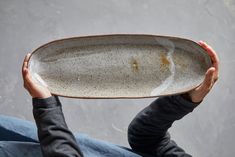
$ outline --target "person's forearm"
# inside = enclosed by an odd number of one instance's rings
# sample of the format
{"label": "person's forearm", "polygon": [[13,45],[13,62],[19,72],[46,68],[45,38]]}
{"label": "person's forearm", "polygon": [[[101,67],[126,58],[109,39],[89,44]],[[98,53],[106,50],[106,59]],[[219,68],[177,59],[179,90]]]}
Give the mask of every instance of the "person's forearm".
{"label": "person's forearm", "polygon": [[[150,150],[155,149],[159,146],[160,146],[166,136],[166,132],[171,126],[174,121],[180,119],[190,112],[194,111],[192,110],[199,104],[193,103],[185,99],[180,95],[176,95],[174,96],[167,96],[158,98],[138,114],[130,124],[129,127],[128,131],[129,141],[130,145],[134,148],[136,148],[139,150],[145,150],[149,149]],[[164,141],[169,141],[168,139]]]}
{"label": "person's forearm", "polygon": [[38,135],[41,146],[42,152],[45,157],[81,157],[83,156],[79,148],[73,135],[67,126],[62,111],[61,104],[57,96],[51,96],[51,97],[44,99],[33,98],[33,112],[34,118],[36,122],[38,130]]}

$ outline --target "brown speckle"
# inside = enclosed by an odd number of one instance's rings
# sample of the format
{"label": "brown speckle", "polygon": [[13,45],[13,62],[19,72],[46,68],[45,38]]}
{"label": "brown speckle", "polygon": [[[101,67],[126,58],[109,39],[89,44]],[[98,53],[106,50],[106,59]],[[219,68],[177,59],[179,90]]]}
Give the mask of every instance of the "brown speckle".
{"label": "brown speckle", "polygon": [[161,54],[160,57],[160,61],[161,65],[160,66],[160,70],[163,72],[169,69],[169,66],[170,62],[166,56],[165,54]]}
{"label": "brown speckle", "polygon": [[170,63],[166,56],[166,55],[161,54],[161,61],[162,65],[167,65],[167,67]]}
{"label": "brown speckle", "polygon": [[134,72],[138,72],[139,68],[139,67],[138,63],[136,59],[132,59],[131,62],[131,67]]}

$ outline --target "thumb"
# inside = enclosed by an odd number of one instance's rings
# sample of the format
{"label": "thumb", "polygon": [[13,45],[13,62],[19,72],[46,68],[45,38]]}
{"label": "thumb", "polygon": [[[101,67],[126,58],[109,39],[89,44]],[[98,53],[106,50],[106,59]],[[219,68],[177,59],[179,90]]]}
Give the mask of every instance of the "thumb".
{"label": "thumb", "polygon": [[215,69],[216,68],[212,67],[208,69],[206,73],[205,78],[203,82],[201,87],[202,89],[203,90],[207,92],[210,90],[213,84],[213,77],[215,70]]}
{"label": "thumb", "polygon": [[24,82],[29,86],[32,87],[34,84],[32,77],[28,69],[26,68],[24,68],[23,71],[24,78]]}
{"label": "thumb", "polygon": [[192,101],[195,102],[201,102],[211,89],[214,83],[213,77],[214,78],[215,69],[216,68],[212,67],[208,69],[205,75],[204,81],[202,82],[200,86],[190,92],[189,93],[190,96]]}

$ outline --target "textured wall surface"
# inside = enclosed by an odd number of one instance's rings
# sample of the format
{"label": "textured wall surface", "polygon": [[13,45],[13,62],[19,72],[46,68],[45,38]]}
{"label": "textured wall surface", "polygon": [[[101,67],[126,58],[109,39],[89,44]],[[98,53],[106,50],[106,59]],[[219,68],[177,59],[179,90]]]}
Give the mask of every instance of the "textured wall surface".
{"label": "textured wall surface", "polygon": [[[52,40],[66,37],[99,34],[120,33],[136,33],[166,35],[177,36],[191,39],[196,41],[201,40],[207,41],[217,52],[221,61],[220,68],[220,79],[213,89],[200,106],[193,112],[174,124],[170,131],[174,140],[188,152],[197,157],[201,156],[206,157],[229,157],[234,156],[235,152],[234,146],[235,144],[235,95],[235,77],[234,73],[235,61],[235,0],[148,0],[104,0],[100,1],[94,0],[33,0],[0,0],[0,110],[0,114],[10,115],[33,121],[31,102],[31,98],[23,88],[21,74],[21,67],[24,56],[39,46]],[[136,113],[150,103],[154,99],[130,100],[85,100],[61,98],[66,119],[69,126],[73,131],[86,133],[94,137],[110,141],[121,145],[128,146],[126,135],[127,126]]]}

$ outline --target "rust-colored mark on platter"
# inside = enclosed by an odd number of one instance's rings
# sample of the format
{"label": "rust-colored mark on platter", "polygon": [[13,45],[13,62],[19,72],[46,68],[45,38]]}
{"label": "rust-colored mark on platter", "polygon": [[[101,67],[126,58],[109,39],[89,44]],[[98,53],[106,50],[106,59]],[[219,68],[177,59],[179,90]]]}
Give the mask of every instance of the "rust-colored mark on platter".
{"label": "rust-colored mark on platter", "polygon": [[139,65],[136,59],[132,58],[131,63],[131,67],[134,72],[138,72],[139,70]]}
{"label": "rust-colored mark on platter", "polygon": [[167,58],[166,55],[162,54],[161,54],[160,58],[161,56],[161,61],[162,65],[167,66],[171,63],[170,62]]}
{"label": "rust-colored mark on platter", "polygon": [[160,64],[161,62],[160,67],[161,72],[163,72],[167,70],[169,70],[169,68],[170,62],[165,54],[161,54],[160,57]]}

